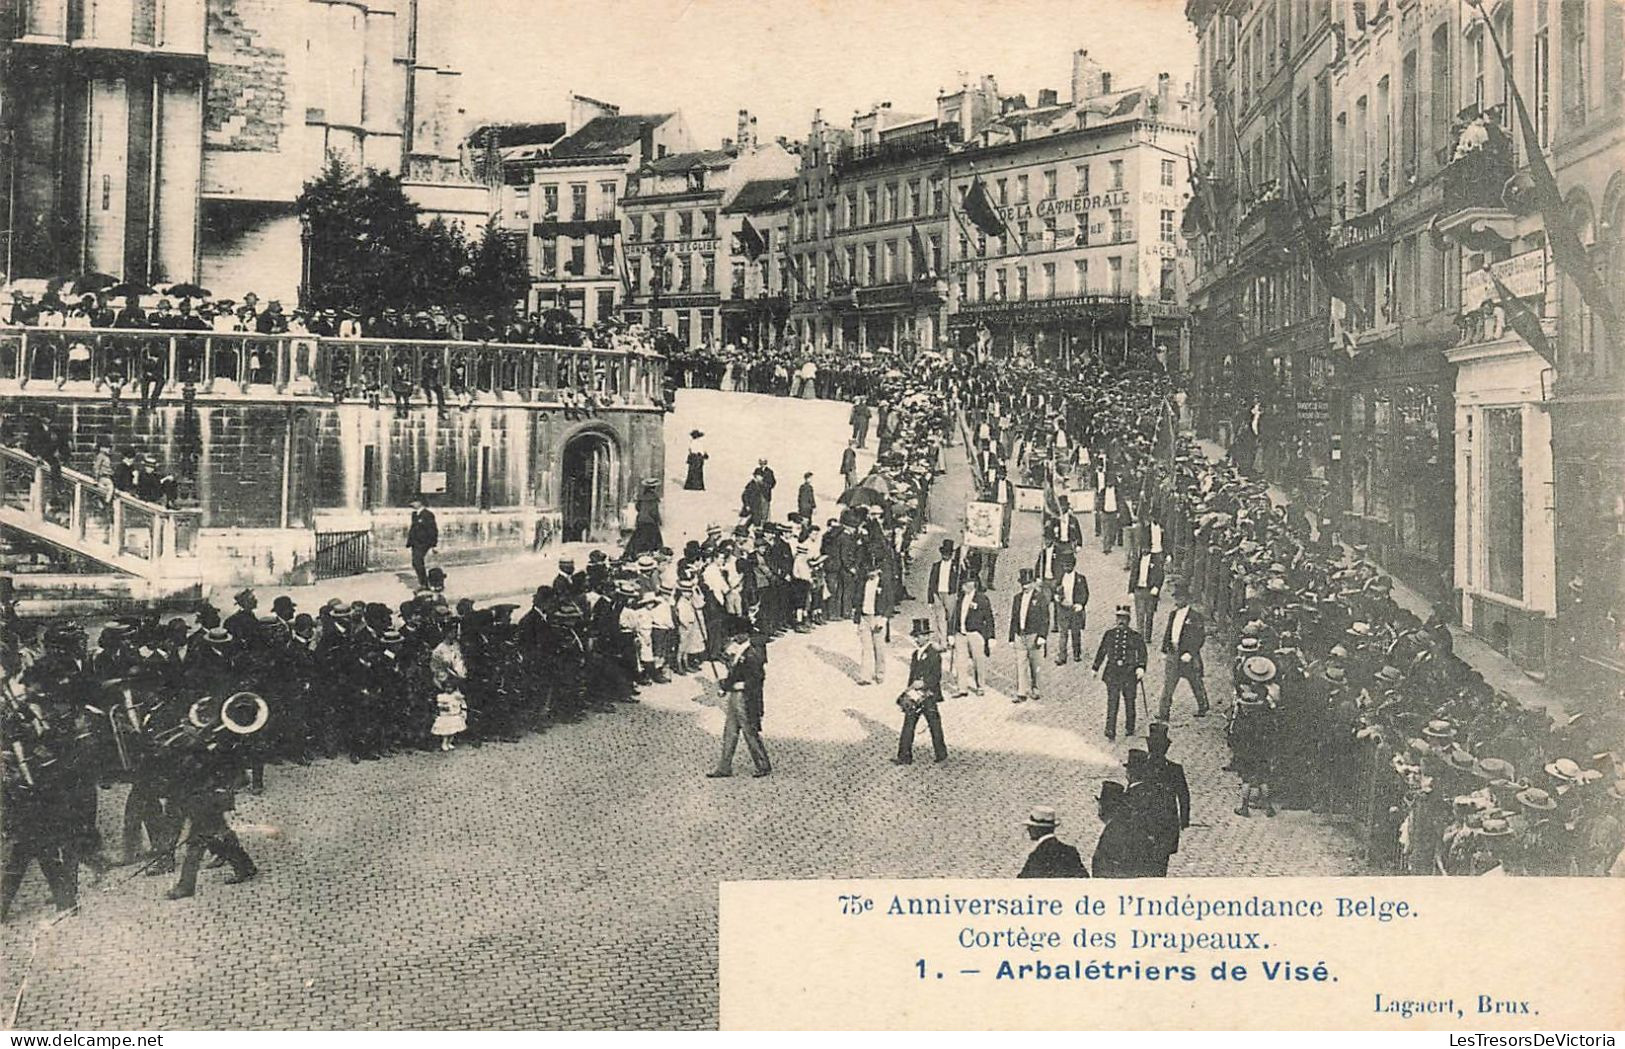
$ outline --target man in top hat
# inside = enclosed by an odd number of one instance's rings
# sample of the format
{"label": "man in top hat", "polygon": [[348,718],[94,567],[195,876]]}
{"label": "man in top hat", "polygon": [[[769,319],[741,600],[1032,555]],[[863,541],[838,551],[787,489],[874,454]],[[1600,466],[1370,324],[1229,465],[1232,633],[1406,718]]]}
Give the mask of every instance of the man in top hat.
{"label": "man in top hat", "polygon": [[857,445],[855,440],[849,440],[846,447],[843,451],[840,467],[840,472],[846,490],[852,488],[858,481],[857,471],[858,469],[856,451]]}
{"label": "man in top hat", "polygon": [[1177,584],[1174,589],[1175,607],[1168,619],[1161,646],[1164,657],[1164,678],[1157,719],[1164,722],[1169,719],[1174,692],[1181,678],[1188,681],[1197,702],[1196,717],[1205,717],[1210,709],[1205,685],[1202,656],[1206,625],[1204,614],[1190,603],[1183,584]]}
{"label": "man in top hat", "polygon": [[1137,628],[1144,638],[1151,636],[1160,593],[1164,582],[1163,555],[1145,550],[1133,558],[1128,581],[1128,588],[1134,604]]}
{"label": "man in top hat", "polygon": [[428,553],[438,545],[438,526],[434,513],[425,506],[421,496],[412,498],[406,546],[410,550],[412,566],[420,586],[428,586],[426,559]]}
{"label": "man in top hat", "polygon": [[[1183,766],[1167,757],[1171,744],[1168,723],[1155,721],[1147,731],[1148,766],[1149,776],[1168,790],[1175,800],[1179,829],[1189,828],[1191,824],[1191,797]],[[1174,852],[1178,849],[1178,836],[1176,832],[1174,840]]]}
{"label": "man in top hat", "polygon": [[1104,781],[1097,799],[1098,811],[1103,827],[1091,860],[1092,875],[1096,878],[1134,878],[1155,876],[1154,847],[1150,837],[1138,820],[1128,801],[1124,785],[1114,781]]}
{"label": "man in top hat", "polygon": [[1125,708],[1124,728],[1127,735],[1134,736],[1136,724],[1136,692],[1145,672],[1147,653],[1144,639],[1130,626],[1131,610],[1127,604],[1119,604],[1116,610],[1116,624],[1103,634],[1092,664],[1093,675],[1105,682],[1107,693],[1105,739],[1115,740],[1119,705]]}
{"label": "man in top hat", "polygon": [[897,754],[892,760],[894,764],[905,765],[912,763],[913,742],[921,717],[926,721],[931,738],[935,761],[941,763],[948,758],[938,705],[942,699],[942,668],[941,653],[935,642],[932,626],[927,619],[915,618],[910,633],[916,647],[910,658],[908,684],[898,703],[904,713]]}
{"label": "man in top hat", "polygon": [[1073,559],[1055,580],[1052,591],[1052,620],[1059,637],[1055,652],[1056,666],[1065,665],[1068,660],[1068,650],[1070,645],[1071,658],[1081,662],[1083,657],[1082,634],[1086,621],[1086,611],[1090,593],[1087,579]]}
{"label": "man in top hat", "polygon": [[852,443],[860,449],[865,447],[870,425],[871,411],[863,397],[857,397],[855,401],[849,417],[852,433]]}
{"label": "man in top hat", "polygon": [[1034,844],[1017,878],[1088,878],[1089,874],[1077,849],[1059,840],[1055,835],[1059,821],[1053,806],[1042,805],[1033,807],[1026,825],[1029,838]]}
{"label": "man in top hat", "polygon": [[728,674],[718,683],[719,691],[726,702],[726,714],[718,765],[706,778],[726,778],[732,775],[733,758],[739,738],[743,735],[755,768],[753,775],[759,778],[771,774],[771,763],[760,735],[762,719],[766,656],[762,648],[752,643],[748,626],[737,622],[722,652]]}
{"label": "man in top hat", "polygon": [[928,572],[926,602],[929,620],[939,646],[946,646],[948,637],[947,623],[950,608],[956,600],[960,587],[960,567],[956,558],[956,547],[952,540],[944,538],[939,547],[939,561],[932,564]]}
{"label": "man in top hat", "polygon": [[1038,589],[1036,576],[1033,569],[1020,569],[1018,580],[1021,587],[1013,599],[1009,630],[1009,641],[1016,646],[1018,692],[1013,701],[1019,703],[1030,698],[1036,700],[1040,698],[1039,672],[1049,631],[1050,617],[1047,597]]}
{"label": "man in top hat", "polygon": [[1148,859],[1156,876],[1166,876],[1171,855],[1177,851],[1182,826],[1178,801],[1173,790],[1153,773],[1147,751],[1135,748],[1129,751],[1125,763],[1128,786],[1125,796],[1132,813],[1149,835],[1153,847]]}
{"label": "man in top hat", "polygon": [[988,597],[981,590],[975,574],[967,572],[961,578],[961,590],[951,606],[947,624],[949,640],[954,644],[957,675],[956,695],[962,696],[969,692],[981,696],[986,675],[986,660],[996,632],[994,613]]}

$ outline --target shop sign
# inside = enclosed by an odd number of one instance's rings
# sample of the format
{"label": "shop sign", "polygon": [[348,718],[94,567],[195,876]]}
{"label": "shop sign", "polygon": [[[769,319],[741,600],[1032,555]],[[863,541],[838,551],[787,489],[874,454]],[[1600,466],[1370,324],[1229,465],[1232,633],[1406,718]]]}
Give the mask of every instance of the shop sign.
{"label": "shop sign", "polygon": [[1032,203],[1003,206],[995,209],[1003,221],[1010,222],[1036,217],[1041,218],[1082,213],[1090,210],[1123,206],[1130,203],[1131,195],[1128,191],[1116,191],[1096,195],[1046,199]]}
{"label": "shop sign", "polygon": [[1300,400],[1296,401],[1296,415],[1299,421],[1310,422],[1327,422],[1330,417],[1330,406],[1327,399],[1312,399]]}
{"label": "shop sign", "polygon": [[[1544,296],[1546,289],[1545,252],[1543,248],[1536,248],[1491,265],[1490,269],[1507,287],[1512,294],[1522,298]],[[1481,269],[1464,273],[1462,279],[1462,310],[1474,310],[1487,300],[1493,301],[1498,297],[1487,274]]]}
{"label": "shop sign", "polygon": [[717,238],[664,241],[663,240],[624,244],[624,251],[628,258],[640,257],[649,251],[656,245],[663,247],[667,254],[677,255],[696,252],[715,251],[719,242]]}

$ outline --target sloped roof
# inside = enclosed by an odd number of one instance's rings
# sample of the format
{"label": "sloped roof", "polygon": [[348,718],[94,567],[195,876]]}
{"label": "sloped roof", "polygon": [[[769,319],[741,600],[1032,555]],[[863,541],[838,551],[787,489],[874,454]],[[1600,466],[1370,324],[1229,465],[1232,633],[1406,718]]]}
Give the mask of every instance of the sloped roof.
{"label": "sloped roof", "polygon": [[668,174],[700,169],[715,169],[729,166],[737,157],[736,151],[720,150],[706,150],[670,155],[650,161],[644,168],[658,174]]}
{"label": "sloped roof", "polygon": [[488,123],[480,126],[469,134],[468,139],[474,146],[485,147],[487,133],[495,131],[496,145],[500,148],[523,146],[548,145],[555,142],[564,136],[566,128],[564,121],[550,122],[504,123]]}
{"label": "sloped roof", "polygon": [[727,206],[723,208],[724,213],[754,212],[789,205],[793,200],[796,178],[757,179],[746,183]]}
{"label": "sloped roof", "polygon": [[673,117],[672,113],[596,117],[572,134],[556,143],[551,151],[553,157],[597,156],[614,154],[624,151],[628,146],[638,143],[645,131],[658,127]]}

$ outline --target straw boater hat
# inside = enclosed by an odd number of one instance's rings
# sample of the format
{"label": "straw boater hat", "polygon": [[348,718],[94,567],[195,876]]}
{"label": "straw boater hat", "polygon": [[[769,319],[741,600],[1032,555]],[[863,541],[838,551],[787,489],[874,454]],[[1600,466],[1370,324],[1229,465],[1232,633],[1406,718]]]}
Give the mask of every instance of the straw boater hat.
{"label": "straw boater hat", "polygon": [[1266,684],[1274,680],[1277,674],[1276,664],[1268,658],[1263,656],[1249,656],[1243,663],[1243,674],[1248,680],[1258,684]]}
{"label": "straw boater hat", "polygon": [[1548,792],[1540,788],[1530,787],[1516,794],[1517,801],[1524,807],[1534,811],[1550,811],[1556,809],[1557,805]]}
{"label": "straw boater hat", "polygon": [[1423,737],[1435,743],[1440,743],[1455,740],[1457,733],[1455,727],[1449,720],[1437,719],[1429,722],[1422,730]]}
{"label": "straw boater hat", "polygon": [[1033,808],[1027,821],[1027,826],[1048,830],[1053,830],[1058,826],[1059,820],[1053,807],[1040,805]]}

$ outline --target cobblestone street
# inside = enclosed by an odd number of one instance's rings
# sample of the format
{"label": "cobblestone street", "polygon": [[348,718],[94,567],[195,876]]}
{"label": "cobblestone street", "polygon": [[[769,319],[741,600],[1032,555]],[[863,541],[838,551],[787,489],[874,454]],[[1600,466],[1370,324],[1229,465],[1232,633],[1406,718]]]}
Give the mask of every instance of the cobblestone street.
{"label": "cobblestone street", "polygon": [[[725,879],[1007,877],[1019,870],[1028,847],[1022,821],[1035,802],[1055,805],[1063,837],[1089,855],[1099,828],[1093,801],[1102,777],[1119,777],[1130,741],[1102,739],[1104,691],[1083,666],[1046,667],[1042,702],[1013,706],[1015,660],[1007,644],[994,649],[994,691],[943,705],[950,761],[893,767],[911,604],[893,626],[893,662],[883,686],[856,686],[856,630],[839,623],[774,643],[768,666],[765,737],[775,765],[772,777],[707,781],[723,718],[709,676],[645,689],[638,703],[521,741],[354,765],[342,761],[272,769],[264,797],[241,796],[234,822],[264,875],[240,888],[221,885],[225,870],[206,872],[195,900],[165,903],[168,879],[110,875],[106,893],[86,888],[82,914],[42,931],[37,924],[49,911],[37,872],[30,876],[12,923],[0,931],[0,990],[9,1004],[27,972],[19,1028],[706,1028],[716,1025],[717,884]],[[822,519],[835,509],[846,405],[683,390],[668,423],[667,545],[735,519],[739,490],[758,454],[767,454],[779,476],[774,516],[792,509],[803,470],[815,472]],[[1223,713],[1231,693],[1226,657],[1212,651],[1209,685],[1220,715],[1194,721],[1188,692],[1175,701],[1172,757],[1184,763],[1193,790],[1194,822],[1171,866],[1171,875],[1341,875],[1364,869],[1353,834],[1309,812],[1235,817],[1235,777],[1224,772]],[[911,588],[916,595],[942,533],[957,537],[969,480],[960,448],[933,493],[933,530],[918,544]],[[1125,586],[1121,551],[1106,557],[1093,542],[1080,558],[1093,590],[1084,645],[1090,656]],[[1040,515],[1019,514],[993,597],[1002,642],[1018,567],[1036,560]],[[707,430],[709,492],[682,492],[683,456],[691,427]],[[103,792],[103,827],[113,841],[123,789]],[[1155,658],[1146,685],[1154,698],[1161,683]],[[514,581],[521,594],[547,576]]]}

